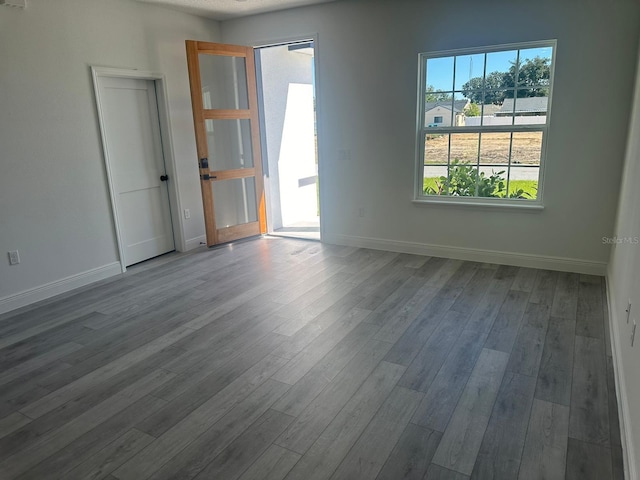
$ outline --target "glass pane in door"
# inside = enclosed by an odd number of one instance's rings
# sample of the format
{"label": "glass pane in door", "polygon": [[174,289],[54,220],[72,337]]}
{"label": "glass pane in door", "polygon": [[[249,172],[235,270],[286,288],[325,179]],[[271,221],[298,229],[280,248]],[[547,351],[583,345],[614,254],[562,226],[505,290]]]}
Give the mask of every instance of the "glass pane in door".
{"label": "glass pane in door", "polygon": [[206,120],[205,125],[206,129],[210,169],[214,171],[232,169],[249,168],[253,168],[253,154],[251,142],[251,129],[250,120],[245,120],[236,119],[232,120]]}
{"label": "glass pane in door", "polygon": [[258,220],[257,210],[256,187],[254,176],[245,178],[216,181],[212,182],[214,202],[216,228],[220,229],[227,227],[254,222]]}
{"label": "glass pane in door", "polygon": [[199,59],[203,101],[203,109],[248,109],[248,98],[246,64],[245,57],[240,57],[200,54]]}

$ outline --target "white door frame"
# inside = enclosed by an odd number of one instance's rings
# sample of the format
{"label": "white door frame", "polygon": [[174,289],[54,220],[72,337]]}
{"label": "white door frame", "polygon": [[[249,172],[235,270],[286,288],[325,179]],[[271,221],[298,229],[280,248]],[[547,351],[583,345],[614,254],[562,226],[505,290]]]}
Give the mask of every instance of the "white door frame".
{"label": "white door frame", "polygon": [[180,204],[180,196],[176,173],[175,159],[171,133],[171,125],[168,107],[169,103],[167,93],[165,76],[161,73],[146,71],[94,66],[91,67],[102,145],[111,203],[113,219],[122,274],[126,271],[123,239],[116,199],[116,195],[112,169],[105,128],[104,105],[104,100],[101,95],[98,82],[100,77],[125,78],[155,81],[155,85],[162,146],[166,172],[169,176],[168,189],[174,244],[179,251],[186,251],[185,245]]}

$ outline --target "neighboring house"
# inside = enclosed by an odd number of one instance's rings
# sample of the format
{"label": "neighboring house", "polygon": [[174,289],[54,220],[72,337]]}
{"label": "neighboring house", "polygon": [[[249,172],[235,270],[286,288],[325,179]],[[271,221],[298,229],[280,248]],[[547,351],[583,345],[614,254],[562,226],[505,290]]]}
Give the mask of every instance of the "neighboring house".
{"label": "neighboring house", "polygon": [[[452,112],[452,101],[439,101],[437,102],[425,102],[425,124],[431,126],[451,126]],[[453,110],[455,118],[455,125],[458,126],[464,125],[464,112],[468,107],[470,100],[466,99],[464,100],[457,100],[453,102]]]}
{"label": "neighboring house", "polygon": [[486,105],[480,107],[482,107],[482,112],[484,116],[493,116],[502,109],[501,105],[489,104],[484,104]]}
{"label": "neighboring house", "polygon": [[514,111],[514,98],[506,98],[503,103],[501,109],[494,114],[498,117],[511,116],[547,116],[548,97],[527,97],[523,98],[517,98]]}

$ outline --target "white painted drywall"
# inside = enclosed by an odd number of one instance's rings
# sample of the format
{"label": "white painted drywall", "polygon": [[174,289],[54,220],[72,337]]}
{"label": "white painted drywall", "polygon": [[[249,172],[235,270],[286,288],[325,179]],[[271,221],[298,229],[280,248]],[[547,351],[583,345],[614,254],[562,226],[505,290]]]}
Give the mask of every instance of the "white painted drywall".
{"label": "white painted drywall", "polygon": [[[611,322],[614,344],[614,351],[617,362],[618,391],[621,402],[621,412],[625,418],[627,449],[630,471],[627,479],[636,480],[640,472],[640,415],[637,409],[640,401],[640,328],[633,348],[629,340],[634,320],[640,324],[640,153],[640,67],[637,74],[634,107],[624,168],[622,186],[616,226],[614,233],[615,242],[612,251],[608,277]],[[633,303],[628,324],[626,310],[629,299]]]}
{"label": "white painted drywall", "polygon": [[[108,265],[118,260],[90,68],[94,65],[155,71],[166,74],[174,151],[180,192],[180,206],[191,210],[191,220],[184,220],[184,237],[187,241],[203,236],[204,230],[184,41],[188,39],[218,41],[218,23],[161,7],[125,0],[30,0],[25,10],[0,7],[0,299]],[[9,267],[5,251],[20,250],[22,264]]]}
{"label": "white painted drywall", "polygon": [[[326,238],[392,240],[397,245],[432,245],[584,260],[605,267],[611,248],[601,243],[602,235],[612,235],[627,134],[640,27],[640,3],[630,0],[616,2],[557,0],[514,2],[510,0],[386,1],[343,1],[222,22],[221,27],[224,42],[255,45],[318,33],[316,53],[318,57],[317,86],[322,218]],[[417,58],[420,52],[549,39],[558,39],[555,85],[544,188],[545,210],[538,212],[412,203],[414,179]],[[358,215],[360,207],[367,209],[364,218]]]}

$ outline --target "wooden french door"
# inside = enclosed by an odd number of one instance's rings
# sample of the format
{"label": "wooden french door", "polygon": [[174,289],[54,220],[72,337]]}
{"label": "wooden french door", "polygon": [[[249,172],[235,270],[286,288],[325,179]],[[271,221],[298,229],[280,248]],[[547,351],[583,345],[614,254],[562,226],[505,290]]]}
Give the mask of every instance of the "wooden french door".
{"label": "wooden french door", "polygon": [[238,239],[266,233],[266,214],[262,172],[256,79],[253,47],[248,47],[187,40],[186,45],[201,186],[208,246],[229,242]]}

